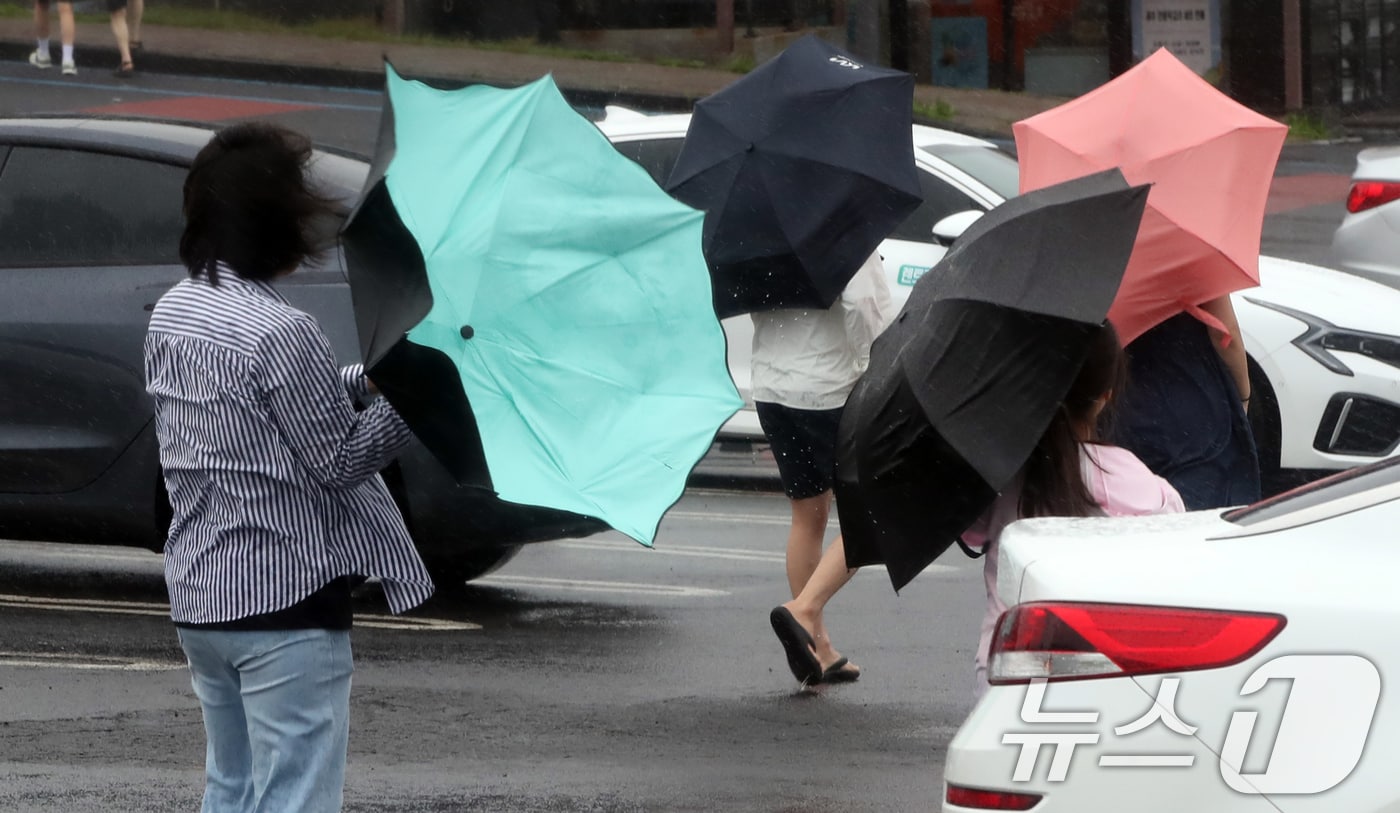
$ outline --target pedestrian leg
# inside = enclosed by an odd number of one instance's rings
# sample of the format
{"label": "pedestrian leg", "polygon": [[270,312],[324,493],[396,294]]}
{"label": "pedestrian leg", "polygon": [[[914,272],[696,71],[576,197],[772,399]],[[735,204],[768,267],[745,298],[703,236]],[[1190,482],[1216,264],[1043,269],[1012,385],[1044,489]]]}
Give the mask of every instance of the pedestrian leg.
{"label": "pedestrian leg", "polygon": [[178,635],[191,670],[193,689],[201,705],[206,736],[206,782],[201,813],[241,813],[252,808],[254,794],[250,743],[241,694],[240,677],[232,662],[241,655],[234,646],[245,633],[179,629]]}
{"label": "pedestrian leg", "polygon": [[792,596],[796,597],[803,589],[817,567],[822,555],[822,547],[828,523],[833,492],[828,491],[814,497],[791,500],[791,523],[786,552],[786,570]]}
{"label": "pedestrian leg", "polygon": [[[833,646],[824,623],[824,608],[829,601],[853,576],[856,571],[847,567],[843,541],[840,536],[827,548],[813,574],[799,594],[791,601],[784,605],[799,623],[812,634],[816,655],[824,670],[830,670],[842,657]],[[841,679],[850,680],[860,675],[860,669],[849,663],[837,669],[842,672]]]}
{"label": "pedestrian leg", "polygon": [[112,10],[110,20],[111,28],[115,38],[120,58],[120,66],[115,73],[118,77],[127,78],[134,72],[134,68],[129,45],[129,32],[127,24],[127,9],[124,2],[121,7]]}
{"label": "pedestrian leg", "polygon": [[57,2],[60,25],[60,31],[62,47],[62,74],[71,76],[77,74],[74,54],[75,32],[75,19],[71,2]]}
{"label": "pedestrian leg", "polygon": [[44,69],[51,67],[50,41],[50,28],[48,8],[48,3],[35,0],[33,8],[33,15],[36,44],[36,49],[30,54],[29,59],[30,64],[37,68]]}
{"label": "pedestrian leg", "polygon": [[128,21],[130,50],[134,53],[143,50],[143,43],[141,35],[141,26],[144,9],[144,0],[128,0]]}
{"label": "pedestrian leg", "polygon": [[353,667],[349,631],[300,630],[266,634],[277,638],[256,655],[239,664],[251,748],[257,813],[293,811],[300,813],[339,813],[342,805],[349,726],[349,697]]}

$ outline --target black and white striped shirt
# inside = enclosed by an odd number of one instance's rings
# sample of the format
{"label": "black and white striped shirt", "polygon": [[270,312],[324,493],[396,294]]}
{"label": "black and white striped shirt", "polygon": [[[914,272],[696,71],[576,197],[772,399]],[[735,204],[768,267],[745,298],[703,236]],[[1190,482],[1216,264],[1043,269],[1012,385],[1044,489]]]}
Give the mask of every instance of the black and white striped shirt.
{"label": "black and white striped shirt", "polygon": [[338,370],[331,347],[313,317],[292,307],[271,285],[243,279],[221,265],[217,287],[203,277],[182,281],[161,298],[153,312],[145,346],[146,388],[154,399],[160,458],[174,514],[165,549],[165,571],[174,622],[189,624],[225,622],[288,608],[338,576],[354,574],[380,577],[391,610],[400,613],[424,601],[434,589],[379,472],[409,441],[412,434],[388,402],[381,399],[357,414],[349,397],[369,395],[360,365]]}

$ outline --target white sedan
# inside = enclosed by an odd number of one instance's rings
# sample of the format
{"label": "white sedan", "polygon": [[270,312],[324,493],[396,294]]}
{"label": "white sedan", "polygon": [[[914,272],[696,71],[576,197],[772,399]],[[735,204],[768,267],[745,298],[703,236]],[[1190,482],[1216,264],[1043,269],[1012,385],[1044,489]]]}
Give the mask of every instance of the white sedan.
{"label": "white sedan", "polygon": [[[1260,449],[1266,491],[1272,493],[1301,480],[1395,455],[1400,443],[1400,291],[1328,268],[1261,256],[1261,286],[1236,293],[1233,298],[1249,355],[1253,392],[1250,415]],[[1018,163],[989,141],[917,124],[912,134],[925,201],[879,248],[897,306],[902,305],[915,281],[944,255],[948,243],[979,214],[1018,194]],[[677,157],[689,123],[689,115],[648,116],[611,107],[599,126],[621,152],[639,162],[663,186]],[[752,328],[747,315],[725,320],[730,370],[747,404],[722,430],[721,437],[762,439],[748,389]]]}
{"label": "white sedan", "polygon": [[1247,508],[1147,518],[1026,520],[1011,525],[1001,538],[997,591],[1009,608],[1000,621],[992,649],[989,688],[948,746],[943,813],[976,813],[993,810],[1164,813],[1207,811],[1214,813],[1383,813],[1400,810],[1400,790],[1393,778],[1400,751],[1400,707],[1381,687],[1400,676],[1400,650],[1386,636],[1400,621],[1394,586],[1400,552],[1389,529],[1400,525],[1400,458],[1345,472]]}

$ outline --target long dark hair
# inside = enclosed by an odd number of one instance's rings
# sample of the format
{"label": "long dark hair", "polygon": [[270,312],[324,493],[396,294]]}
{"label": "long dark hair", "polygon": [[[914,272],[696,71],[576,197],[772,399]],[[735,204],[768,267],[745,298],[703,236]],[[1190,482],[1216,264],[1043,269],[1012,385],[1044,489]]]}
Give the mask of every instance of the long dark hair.
{"label": "long dark hair", "polygon": [[261,122],[237,124],[219,131],[197,155],[186,178],[183,191],[185,226],[180,243],[180,257],[192,276],[204,275],[217,285],[216,264],[222,262],[246,279],[268,280],[293,269],[318,253],[314,225],[331,210],[332,203],[311,186],[306,170],[313,153],[311,142],[305,136],[280,126]]}
{"label": "long dark hair", "polygon": [[[1077,377],[1024,468],[1019,513],[1022,517],[1045,516],[1090,516],[1098,513],[1098,507],[1081,472],[1080,441],[1097,442],[1100,424],[1109,419],[1113,401],[1127,383],[1127,362],[1115,329],[1106,321],[1094,333],[1084,362]],[[1109,400],[1097,422],[1094,413],[1096,402],[1105,395]]]}

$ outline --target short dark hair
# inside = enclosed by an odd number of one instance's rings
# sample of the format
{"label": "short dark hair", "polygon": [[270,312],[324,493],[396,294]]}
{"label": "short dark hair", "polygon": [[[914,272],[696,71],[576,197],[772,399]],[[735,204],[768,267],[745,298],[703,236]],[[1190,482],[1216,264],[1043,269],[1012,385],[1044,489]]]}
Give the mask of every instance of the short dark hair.
{"label": "short dark hair", "polygon": [[268,280],[291,270],[318,253],[312,225],[332,209],[331,201],[312,187],[307,170],[313,152],[310,139],[289,129],[268,123],[256,122],[233,125],[216,133],[196,157],[185,180],[183,191],[184,230],[180,242],[180,256],[191,276],[204,275],[217,285],[217,264],[224,263],[245,279]]}

